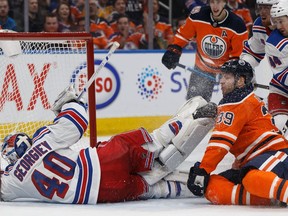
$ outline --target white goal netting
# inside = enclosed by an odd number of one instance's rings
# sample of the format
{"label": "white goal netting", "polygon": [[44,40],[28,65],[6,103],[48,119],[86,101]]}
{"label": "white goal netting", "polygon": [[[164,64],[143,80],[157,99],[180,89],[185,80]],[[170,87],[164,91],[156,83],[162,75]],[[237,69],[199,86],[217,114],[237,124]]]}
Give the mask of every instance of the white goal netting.
{"label": "white goal netting", "polygon": [[[29,38],[27,33],[23,39],[19,33],[19,41],[16,37],[11,40],[0,38],[0,136],[1,145],[6,135],[16,132],[24,132],[31,136],[41,126],[51,123],[54,118],[54,114],[50,109],[55,100],[60,92],[71,83],[75,83],[77,90],[81,91],[87,80],[88,62],[93,65],[88,67],[94,69],[93,49],[91,54],[91,47],[88,52],[87,34],[82,40],[76,33],[76,37],[72,35],[62,36],[57,39],[57,35],[52,35],[54,40],[48,39],[39,32],[39,37],[35,34]],[[90,129],[85,134],[84,141],[87,146],[87,139],[90,135]],[[91,117],[96,112],[91,112],[90,117],[96,122],[96,117]],[[95,108],[95,103],[89,105],[89,111],[91,106]],[[96,130],[92,129],[94,134],[95,138]],[[87,60],[92,59],[92,63]],[[95,95],[94,100],[88,102],[95,101]],[[0,33],[1,35],[6,33]],[[12,34],[17,35],[18,33]]]}

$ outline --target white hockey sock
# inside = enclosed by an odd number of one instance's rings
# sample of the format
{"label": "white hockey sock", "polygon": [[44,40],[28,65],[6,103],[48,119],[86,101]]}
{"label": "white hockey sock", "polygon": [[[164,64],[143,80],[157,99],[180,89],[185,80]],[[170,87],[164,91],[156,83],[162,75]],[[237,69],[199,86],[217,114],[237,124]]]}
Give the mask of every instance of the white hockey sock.
{"label": "white hockey sock", "polygon": [[145,199],[149,199],[156,198],[154,199],[165,198],[188,198],[193,196],[193,194],[192,194],[184,183],[177,181],[168,181],[162,180],[157,183],[151,186],[149,186],[149,191],[141,196],[141,198]]}

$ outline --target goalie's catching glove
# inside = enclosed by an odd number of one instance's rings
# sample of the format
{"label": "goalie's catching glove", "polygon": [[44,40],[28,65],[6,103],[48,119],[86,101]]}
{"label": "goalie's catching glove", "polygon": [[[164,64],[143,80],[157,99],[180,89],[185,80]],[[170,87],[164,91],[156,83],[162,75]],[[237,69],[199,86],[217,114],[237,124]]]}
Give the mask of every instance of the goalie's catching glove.
{"label": "goalie's catching glove", "polygon": [[178,62],[179,64],[179,60],[182,53],[182,49],[181,47],[177,45],[172,44],[168,46],[167,49],[162,58],[162,63],[169,69],[174,69],[177,65]]}
{"label": "goalie's catching glove", "polygon": [[200,162],[196,162],[193,167],[191,167],[188,179],[187,184],[188,189],[196,196],[200,196],[201,197],[205,194],[206,188],[207,187],[210,175],[208,174],[207,173],[205,169],[201,168],[199,168],[200,164]]}
{"label": "goalie's catching glove", "polygon": [[74,85],[71,85],[66,88],[60,93],[52,106],[51,110],[53,111],[56,116],[61,112],[61,109],[64,104],[74,101],[80,103],[78,102],[85,104],[85,103],[82,97],[79,101],[78,99],[78,95],[75,89]]}

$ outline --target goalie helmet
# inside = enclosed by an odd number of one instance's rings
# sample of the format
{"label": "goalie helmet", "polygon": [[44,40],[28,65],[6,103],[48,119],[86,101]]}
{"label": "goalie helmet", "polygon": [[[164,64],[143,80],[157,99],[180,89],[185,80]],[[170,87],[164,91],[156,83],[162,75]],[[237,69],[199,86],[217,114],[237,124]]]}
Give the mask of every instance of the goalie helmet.
{"label": "goalie helmet", "polygon": [[284,16],[288,16],[288,6],[286,0],[280,0],[279,2],[272,5],[270,13],[272,18],[274,18]]}
{"label": "goalie helmet", "polygon": [[278,2],[280,0],[257,0],[256,2],[257,4],[272,5]]}
{"label": "goalie helmet", "polygon": [[254,77],[254,71],[250,64],[247,62],[243,60],[233,59],[235,60],[230,60],[224,63],[221,67],[221,71],[225,73],[232,73],[237,78],[241,77],[241,76],[245,78],[245,84],[247,85],[251,84]]}
{"label": "goalie helmet", "polygon": [[1,154],[4,159],[6,159],[9,164],[13,164],[17,162],[17,160],[23,156],[27,150],[31,148],[32,144],[32,140],[31,139],[27,134],[23,133],[14,133],[16,134],[11,134],[5,137],[2,146],[1,150]]}

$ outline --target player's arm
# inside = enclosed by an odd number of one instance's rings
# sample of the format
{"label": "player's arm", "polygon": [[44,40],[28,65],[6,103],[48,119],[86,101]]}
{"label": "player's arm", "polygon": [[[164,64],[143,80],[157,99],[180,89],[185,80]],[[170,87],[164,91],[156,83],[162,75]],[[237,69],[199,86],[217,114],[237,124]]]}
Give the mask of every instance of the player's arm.
{"label": "player's arm", "polygon": [[261,62],[265,55],[265,45],[261,43],[261,41],[256,37],[252,36],[247,42],[245,42],[243,50],[240,56],[240,58],[246,61],[247,62],[254,68],[259,65],[260,61]]}
{"label": "player's arm", "polygon": [[256,20],[252,27],[253,36],[247,41],[245,42],[243,50],[241,54],[240,58],[248,62],[254,68],[259,65],[260,61],[261,62],[265,55],[265,42],[263,38],[265,38],[266,32],[266,28],[261,25],[259,25],[260,19],[256,19]]}
{"label": "player's arm", "polygon": [[211,172],[215,170],[217,166],[222,160],[229,151],[232,146],[236,141],[237,138],[245,123],[246,123],[247,115],[243,114],[243,106],[237,106],[233,109],[225,110],[225,106],[220,108],[217,119],[217,122],[210,139],[201,163],[197,162],[190,170],[187,186],[194,195],[199,196],[203,196],[205,192],[209,179]]}
{"label": "player's arm", "polygon": [[52,111],[56,114],[56,118],[54,119],[53,124],[43,127],[36,131],[32,139],[40,139],[43,135],[50,136],[46,139],[50,139],[57,143],[61,144],[62,149],[63,148],[74,144],[82,137],[88,126],[88,117],[85,104],[83,100],[79,101],[77,94],[74,88],[70,86],[61,93],[56,100],[52,107]]}
{"label": "player's arm", "polygon": [[178,29],[174,37],[172,44],[170,44],[167,48],[167,49],[162,58],[162,63],[169,69],[174,69],[179,62],[182,52],[182,48],[186,46],[190,40],[191,39],[195,37],[196,33],[196,29],[195,22],[194,23],[192,19],[191,16],[186,19],[186,23]]}

